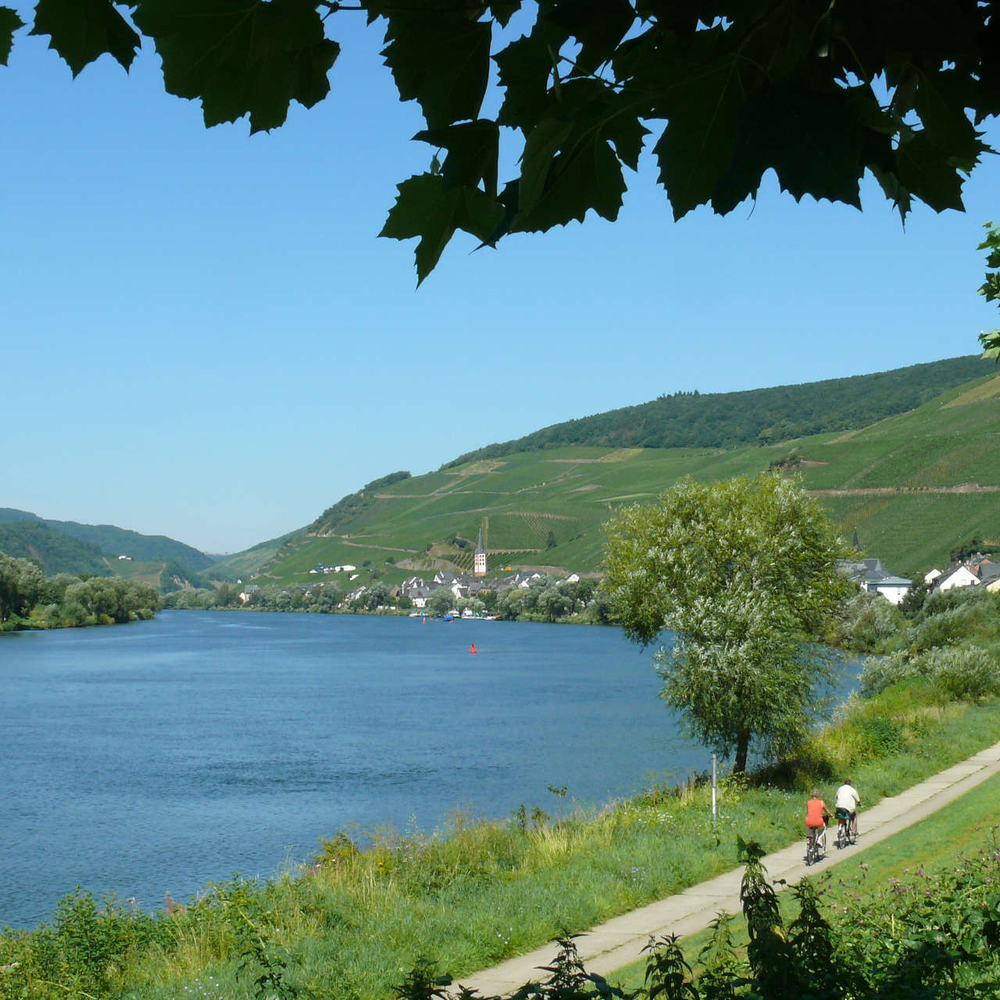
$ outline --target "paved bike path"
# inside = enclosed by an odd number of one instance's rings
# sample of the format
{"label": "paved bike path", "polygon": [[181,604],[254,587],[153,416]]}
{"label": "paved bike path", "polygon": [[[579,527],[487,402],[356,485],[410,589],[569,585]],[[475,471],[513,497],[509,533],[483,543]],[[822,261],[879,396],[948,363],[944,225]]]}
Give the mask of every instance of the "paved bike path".
{"label": "paved bike path", "polygon": [[[576,939],[580,956],[589,971],[605,976],[639,958],[650,937],[671,934],[686,936],[706,928],[721,910],[736,914],[741,910],[739,896],[743,866],[595,927]],[[1000,771],[1000,743],[859,813],[860,836],[858,848],[870,846],[930,815]],[[483,971],[459,978],[457,983],[477,990],[485,997],[511,993],[527,982],[537,981],[548,974],[538,971],[553,960],[558,945],[551,944]],[[807,873],[813,874],[853,855],[854,849],[842,855],[834,845],[836,826],[828,832],[828,856],[807,870],[804,860],[804,837],[785,848],[762,859],[770,878],[793,885]]]}

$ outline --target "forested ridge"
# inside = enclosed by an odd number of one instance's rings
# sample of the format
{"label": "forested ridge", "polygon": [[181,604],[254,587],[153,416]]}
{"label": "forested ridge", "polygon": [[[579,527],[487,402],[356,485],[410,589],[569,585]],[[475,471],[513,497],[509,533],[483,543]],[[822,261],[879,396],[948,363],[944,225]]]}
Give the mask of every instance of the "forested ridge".
{"label": "forested ridge", "polygon": [[676,392],[649,402],[555,424],[515,440],[492,444],[462,455],[441,467],[450,468],[478,459],[500,457],[520,452],[575,445],[609,448],[630,447],[657,448],[731,448],[749,444],[765,445],[813,434],[865,427],[892,415],[912,410],[947,390],[975,378],[996,373],[996,365],[975,354],[883,372],[800,384],[724,393]]}
{"label": "forested ridge", "polygon": [[193,547],[163,535],[146,535],[109,524],[98,525],[44,518],[30,512],[11,508],[0,508],[0,524],[28,521],[38,522],[60,533],[70,536],[112,558],[125,554],[136,560],[173,560],[196,572],[206,569],[216,561],[210,556]]}
{"label": "forested ridge", "polygon": [[0,520],[0,552],[14,558],[34,560],[48,574],[63,573],[107,576],[111,573],[98,547],[79,540],[52,528],[40,520],[21,520],[5,523]]}

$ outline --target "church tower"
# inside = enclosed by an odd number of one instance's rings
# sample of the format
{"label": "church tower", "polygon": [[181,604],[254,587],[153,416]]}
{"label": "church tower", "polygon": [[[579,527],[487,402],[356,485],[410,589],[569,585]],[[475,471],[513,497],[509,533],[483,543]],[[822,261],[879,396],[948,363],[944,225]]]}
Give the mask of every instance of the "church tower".
{"label": "church tower", "polygon": [[482,528],[480,526],[477,545],[474,557],[474,576],[481,577],[485,576],[487,571],[486,558],[486,551],[484,545]]}

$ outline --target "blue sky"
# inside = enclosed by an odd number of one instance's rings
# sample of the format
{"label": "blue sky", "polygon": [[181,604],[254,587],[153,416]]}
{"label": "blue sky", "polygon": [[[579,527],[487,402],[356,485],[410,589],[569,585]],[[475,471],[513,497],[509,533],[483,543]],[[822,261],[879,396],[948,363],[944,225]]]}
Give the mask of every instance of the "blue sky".
{"label": "blue sky", "polygon": [[457,236],[434,273],[416,290],[411,244],[376,238],[401,180],[427,168],[429,148],[408,139],[424,125],[414,104],[401,105],[378,55],[380,35],[345,13],[345,28],[330,31],[344,46],[329,98],[310,112],[295,106],[284,129],[250,137],[246,122],[205,130],[197,104],[164,95],[155,52],[144,51],[128,76],[106,57],[75,79],[43,39],[18,34],[8,68],[0,67],[4,239],[0,245],[3,392],[8,444],[0,472],[0,503],[53,518],[105,523],[176,538],[209,552],[236,551],[307,523],[341,496],[392,470],[426,472],[472,448],[675,390],[728,391],[859,374],[976,352],[978,332],[1000,322],[976,292],[983,276],[982,224],[999,212],[1000,162],[990,156],[966,184],[966,212],[938,215],[918,205],[904,228],[872,184],[865,187],[866,212],[780,195],[769,177],[756,205],[745,204],[723,219],[701,209],[675,224],[648,157],[614,225],[595,218],[542,236],[511,236],[497,251],[472,252],[474,241]]}

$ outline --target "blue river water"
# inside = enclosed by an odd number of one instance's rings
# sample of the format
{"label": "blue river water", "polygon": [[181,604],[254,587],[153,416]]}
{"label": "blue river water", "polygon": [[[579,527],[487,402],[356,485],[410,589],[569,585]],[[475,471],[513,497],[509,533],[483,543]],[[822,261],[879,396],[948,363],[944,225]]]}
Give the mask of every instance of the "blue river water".
{"label": "blue river water", "polygon": [[[678,779],[709,766],[709,753],[685,738],[662,700],[650,656],[612,628],[475,621],[446,624],[394,617],[164,611],[157,620],[109,627],[0,635],[0,760],[5,784],[0,806],[0,926],[28,927],[52,918],[57,900],[75,886],[161,908],[165,892],[180,900],[234,874],[267,877],[318,852],[320,839],[342,830],[360,837],[379,827],[439,829],[456,809],[474,817],[505,817],[522,803],[555,813],[572,801],[596,805],[637,792],[651,780]],[[553,795],[548,786],[568,788],[565,800]]]}

